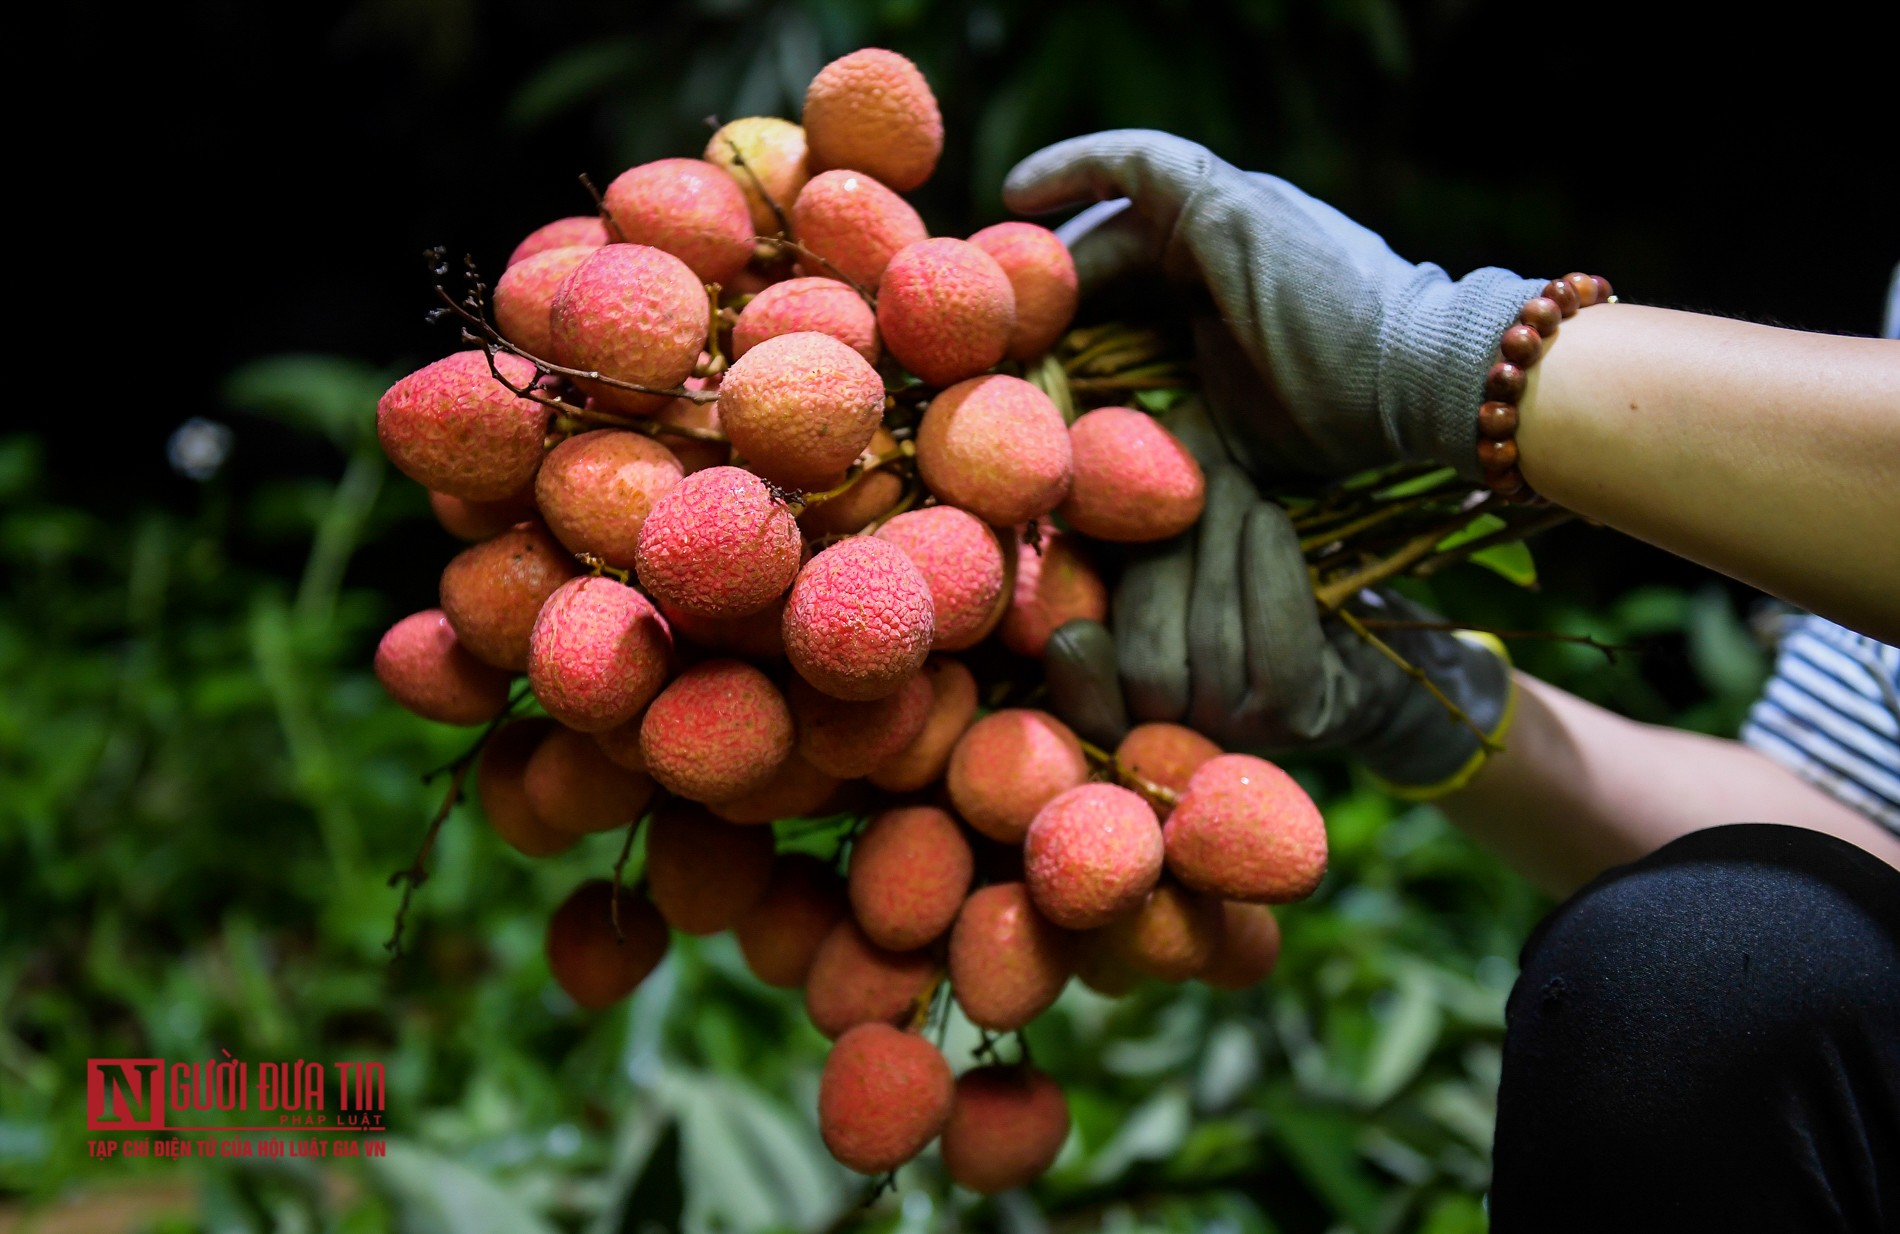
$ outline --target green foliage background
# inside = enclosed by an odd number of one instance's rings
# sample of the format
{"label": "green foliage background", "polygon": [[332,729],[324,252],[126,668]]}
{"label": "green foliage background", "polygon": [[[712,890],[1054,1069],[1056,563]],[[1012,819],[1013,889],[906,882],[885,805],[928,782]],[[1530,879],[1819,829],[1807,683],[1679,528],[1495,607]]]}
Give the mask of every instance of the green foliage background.
{"label": "green foliage background", "polygon": [[[504,848],[466,806],[447,827],[412,920],[414,954],[392,965],[382,948],[396,898],[384,879],[406,862],[440,793],[418,779],[468,740],[395,709],[367,670],[380,629],[433,594],[429,565],[395,586],[396,567],[450,555],[418,489],[386,468],[373,439],[373,403],[412,347],[396,328],[370,356],[258,358],[226,376],[207,411],[236,426],[239,448],[226,472],[202,485],[94,501],[52,481],[46,437],[18,430],[0,440],[0,868],[0,1223],[29,1212],[48,1229],[523,1231],[999,1230],[1480,1231],[1504,1005],[1520,941],[1545,904],[1429,808],[1405,808],[1324,759],[1298,769],[1326,806],[1335,860],[1318,896],[1282,914],[1287,946],[1278,976],[1246,994],[1152,988],[1116,1004],[1077,988],[1029,1034],[1037,1057],[1069,1090],[1077,1135],[1042,1186],[989,1204],[950,1190],[930,1158],[904,1172],[902,1195],[859,1212],[860,1185],[823,1155],[811,1115],[822,1046],[793,999],[750,981],[729,940],[684,941],[626,1008],[582,1015],[552,986],[539,952],[546,913],[573,884],[610,868],[619,837],[594,837],[566,856],[533,864]],[[859,44],[895,45],[920,60],[943,99],[952,145],[921,205],[936,228],[958,232],[997,216],[996,186],[1011,161],[1049,139],[1109,124],[1170,128],[1348,204],[1400,185],[1406,204],[1384,222],[1439,251],[1538,252],[1577,220],[1561,185],[1493,188],[1434,173],[1364,124],[1364,98],[1398,100],[1459,14],[1365,2],[1106,5],[1053,0],[1028,12],[911,0],[681,4],[644,18],[583,10],[558,52],[497,60],[485,8],[389,1],[352,12],[423,79],[483,69],[506,131],[591,147],[596,176],[649,157],[697,151],[706,115],[795,114],[804,83],[826,58]],[[1443,580],[1428,598],[1461,618],[1647,643],[1615,664],[1576,646],[1526,645],[1521,660],[1556,683],[1640,717],[1729,733],[1764,672],[1731,591],[1598,532],[1568,528],[1539,543],[1542,589],[1524,591],[1479,570]],[[82,1084],[88,1056],[211,1058],[221,1049],[248,1060],[377,1058],[390,1069],[390,1155],[361,1165],[101,1165],[86,1158]],[[525,171],[552,184],[542,216],[573,211],[565,166]],[[359,306],[405,329],[424,304]],[[965,1026],[951,1029],[953,1059],[972,1044]],[[516,236],[479,237],[498,256]]]}

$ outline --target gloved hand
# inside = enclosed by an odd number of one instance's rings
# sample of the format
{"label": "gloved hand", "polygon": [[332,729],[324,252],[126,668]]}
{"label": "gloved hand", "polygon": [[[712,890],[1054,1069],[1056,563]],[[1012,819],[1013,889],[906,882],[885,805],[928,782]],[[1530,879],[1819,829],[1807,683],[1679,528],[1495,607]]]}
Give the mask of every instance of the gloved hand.
{"label": "gloved hand", "polygon": [[1085,214],[1060,233],[1070,240],[1085,295],[1136,270],[1157,268],[1175,283],[1203,286],[1212,302],[1195,315],[1195,342],[1208,402],[1228,453],[1252,475],[1263,477],[1295,471],[1332,478],[1405,459],[1449,464],[1477,482],[1476,413],[1501,334],[1543,284],[1496,268],[1479,269],[1455,282],[1437,265],[1407,263],[1370,231],[1275,176],[1240,171],[1194,143],[1164,133],[1123,129],[1051,145],[1018,164],[1005,180],[1004,201],[1019,213],[1044,213],[1089,201],[1126,196],[1127,204]]}

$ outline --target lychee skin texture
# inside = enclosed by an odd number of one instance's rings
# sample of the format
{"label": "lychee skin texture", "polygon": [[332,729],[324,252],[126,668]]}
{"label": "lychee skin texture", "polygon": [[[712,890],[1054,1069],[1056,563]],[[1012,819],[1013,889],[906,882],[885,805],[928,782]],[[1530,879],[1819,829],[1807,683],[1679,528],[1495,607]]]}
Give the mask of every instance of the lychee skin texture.
{"label": "lychee skin texture", "polygon": [[642,527],[636,563],[641,584],[655,596],[694,615],[719,619],[739,618],[767,607],[790,587],[799,570],[803,546],[795,519],[758,477],[739,467],[719,466],[689,475],[658,501]]}
{"label": "lychee skin texture", "polygon": [[741,358],[762,341],[786,334],[809,331],[828,335],[852,348],[873,366],[881,356],[876,316],[858,292],[846,284],[831,278],[801,277],[774,284],[758,294],[740,313],[732,332],[734,359]]}
{"label": "lychee skin texture", "polygon": [[524,774],[524,791],[537,819],[553,830],[578,835],[618,829],[638,820],[652,795],[653,783],[645,776],[615,764],[589,736],[559,727],[545,737],[531,756]]}
{"label": "lychee skin texture", "polygon": [[[1222,754],[1220,747],[1196,731],[1177,724],[1157,722],[1137,725],[1125,735],[1115,752],[1122,765],[1148,782],[1179,794],[1184,791],[1193,773],[1206,762]],[[1162,801],[1152,801],[1158,816],[1165,822],[1172,812],[1172,805]]]}
{"label": "lychee skin texture", "polygon": [[1000,1032],[1022,1028],[1054,1003],[1073,972],[1075,937],[1051,923],[1035,908],[1026,887],[1020,881],[988,885],[970,896],[956,919],[949,946],[949,969],[954,995],[967,1017],[979,1027]]}
{"label": "lychee skin texture", "polygon": [[1031,223],[1011,221],[985,228],[969,237],[970,242],[989,254],[1006,273],[1014,293],[1016,323],[1008,344],[1008,357],[1024,362],[1032,361],[1049,351],[1067,330],[1078,304],[1078,276],[1071,254],[1054,232]]}
{"label": "lychee skin texture", "polygon": [[1068,621],[1078,619],[1106,621],[1109,603],[1107,586],[1074,537],[1042,525],[1037,546],[1017,545],[1011,605],[1000,623],[999,636],[1006,647],[1019,654],[1040,659],[1053,632]]}
{"label": "lychee skin texture", "polygon": [[987,375],[963,381],[942,392],[929,405],[917,434],[917,463],[924,482],[941,500],[967,510],[994,526],[1017,525],[1052,511],[1068,495],[1072,474],[1070,438],[1061,414],[1047,396],[1028,382],[1006,375]]}
{"label": "lychee skin texture", "polygon": [[971,514],[951,506],[938,506],[899,514],[880,527],[876,536],[901,548],[923,576],[933,600],[934,649],[955,651],[971,647],[988,634],[1000,618],[1006,572],[1003,549],[992,529]]}
{"label": "lychee skin texture", "polygon": [[779,819],[810,816],[832,798],[841,783],[840,778],[821,771],[793,752],[763,786],[728,801],[712,803],[709,807],[715,815],[727,822],[745,824],[771,823]]}
{"label": "lychee skin texture", "polygon": [[1184,884],[1213,896],[1255,903],[1287,903],[1310,896],[1325,873],[1328,851],[1323,819],[1309,796],[1289,775],[1268,761],[1248,755],[1224,754],[1201,765],[1190,779],[1166,826],[1167,866]]}
{"label": "lychee skin texture", "polygon": [[964,1073],[957,1081],[951,1115],[942,1133],[941,1151],[946,1171],[957,1185],[989,1196],[1026,1186],[1044,1174],[1058,1157],[1070,1131],[1070,1114],[1061,1089],[1049,1075],[1026,1064],[981,1066]]}
{"label": "lychee skin texture", "polygon": [[823,692],[844,700],[864,701],[885,697],[901,689],[924,663],[935,635],[934,607],[928,584],[901,548],[873,537],[855,536],[821,551],[799,572],[786,607],[783,626],[787,657],[800,676]]}
{"label": "lychee skin texture", "polygon": [[1280,929],[1270,908],[1265,905],[1226,901],[1222,903],[1223,919],[1220,942],[1212,962],[1199,975],[1199,980],[1216,989],[1235,990],[1248,988],[1266,979],[1276,966],[1281,944]]}
{"label": "lychee skin texture", "polygon": [[596,430],[571,436],[549,452],[535,480],[537,503],[549,528],[571,554],[592,554],[616,569],[631,569],[636,565],[639,533],[654,505],[680,482],[683,472],[677,457],[660,442],[639,433],[616,430]]}
{"label": "lychee skin texture", "polygon": [[933,697],[929,679],[919,672],[895,692],[880,699],[860,702],[837,699],[798,677],[789,682],[787,693],[796,722],[798,754],[816,768],[841,780],[866,775],[915,739],[928,721]]}
{"label": "lychee skin texture", "polygon": [[978,831],[1002,843],[1021,843],[1038,812],[1052,799],[1088,781],[1088,766],[1078,738],[1064,723],[1044,711],[1007,709],[991,713],[971,725],[952,751],[946,775],[946,787],[959,815]]}
{"label": "lychee skin texture", "polygon": [[1200,895],[1173,882],[1163,881],[1152,891],[1137,910],[1103,928],[1108,945],[1138,971],[1160,980],[1179,983],[1200,975],[1212,963],[1220,945],[1223,924],[1222,901]]}
{"label": "lychee skin texture", "polygon": [[[709,335],[710,311],[704,286],[684,261],[647,245],[614,243],[596,250],[570,274],[557,291],[550,313],[551,360],[567,366],[600,373],[618,380],[660,389],[677,388],[692,372]],[[650,414],[668,403],[668,396],[623,391],[588,379],[576,383],[606,409],[627,414]]]}
{"label": "lychee skin texture", "polygon": [[520,492],[497,501],[474,502],[437,492],[430,492],[429,497],[432,511],[443,529],[458,539],[473,543],[494,538],[535,514],[531,484]]}
{"label": "lychee skin texture", "polygon": [[428,609],[401,619],[383,635],[374,657],[375,673],[389,694],[406,709],[423,718],[446,724],[468,726],[484,723],[499,713],[508,703],[510,674],[479,661],[463,648],[442,609]]}
{"label": "lychee skin texture", "polygon": [[1199,519],[1205,504],[1205,482],[1200,466],[1183,444],[1149,415],[1129,408],[1105,407],[1081,415],[1070,428],[1074,475],[1069,494],[1058,509],[1062,517],[1078,533],[1109,541],[1135,543],[1168,539],[1188,529]]}
{"label": "lychee skin texture", "polygon": [[896,952],[877,947],[848,915],[826,936],[811,964],[805,987],[806,1012],[814,1026],[826,1036],[835,1039],[855,1025],[875,1022],[890,1025],[907,1025],[917,1014],[939,975],[936,962],[924,951]]}
{"label": "lychee skin texture", "polygon": [[542,605],[555,590],[580,572],[572,557],[538,523],[527,523],[463,550],[445,567],[439,586],[440,605],[465,650],[482,662],[512,673],[526,672],[531,632]]}
{"label": "lychee skin texture", "polygon": [[945,657],[931,657],[920,674],[927,680],[933,693],[922,730],[905,746],[877,764],[868,777],[874,786],[893,792],[911,792],[937,782],[945,772],[954,746],[973,721],[978,702],[975,678],[961,662]]}
{"label": "lychee skin texture", "polygon": [[806,137],[802,126],[776,117],[747,117],[723,124],[709,140],[702,157],[725,170],[741,188],[747,202],[754,232],[762,236],[775,236],[785,227],[771,205],[774,201],[787,215],[809,177]]}
{"label": "lychee skin texture", "polygon": [[[722,442],[700,440],[676,434],[666,434],[657,439],[679,460],[683,474],[690,474],[730,462],[730,447]],[[678,397],[651,415],[655,423],[717,432],[721,431],[716,402],[701,403]],[[694,388],[699,379],[689,379],[685,384],[688,389]]]}
{"label": "lychee skin texture", "polygon": [[532,232],[519,243],[507,260],[506,266],[511,267],[538,253],[562,247],[598,248],[608,243],[609,239],[605,225],[597,215],[563,217],[547,224]]}
{"label": "lychee skin texture", "polygon": [[789,853],[778,857],[765,895],[734,927],[735,936],[749,969],[765,984],[786,990],[803,986],[819,945],[849,910],[843,884],[829,864],[807,854]]}
{"label": "lychee skin texture", "polygon": [[720,387],[720,421],[734,448],[751,469],[767,479],[794,489],[812,489],[845,470],[861,455],[881,421],[885,396],[882,379],[857,350],[829,335],[807,330],[782,335],[757,343],[726,372]]}
{"label": "lychee skin texture", "polygon": [[651,777],[668,790],[693,801],[714,802],[733,799],[763,786],[791,754],[793,743],[792,717],[785,700],[771,680],[753,666],[737,660],[712,660],[690,667],[667,686],[649,706],[641,727],[641,746]]}
{"label": "lychee skin texture", "polygon": [[762,901],[774,870],[774,840],[769,828],[741,826],[719,821],[700,806],[674,801],[657,810],[646,831],[648,894],[671,927],[703,937],[732,927]]}
{"label": "lychee skin texture", "polygon": [[898,192],[910,191],[925,182],[934,170],[943,147],[944,127],[937,101],[922,73],[907,57],[885,49],[865,48],[826,64],[808,86],[802,115],[813,169],[854,168],[873,176]]}
{"label": "lychee skin texture", "polygon": [[937,939],[956,920],[974,872],[973,854],[954,818],[944,811],[928,805],[888,809],[875,816],[853,844],[847,881],[854,916],[867,936],[877,945],[893,951],[915,950]]}
{"label": "lychee skin texture", "polygon": [[[848,489],[820,504],[808,507],[798,517],[799,527],[808,538],[817,539],[830,535],[848,535],[859,531],[894,507],[902,496],[904,483],[900,473],[885,465],[860,476]],[[898,447],[895,438],[881,426],[874,432],[867,453],[880,456],[891,454]],[[818,487],[818,491],[828,492],[842,485],[846,477],[842,472]]]}
{"label": "lychee skin texture", "polygon": [[545,737],[557,729],[555,722],[542,716],[510,721],[501,727],[485,743],[476,768],[476,794],[483,811],[496,833],[509,845],[528,857],[550,856],[574,847],[580,836],[551,829],[537,817],[526,795],[525,774],[531,757]]}
{"label": "lychee skin texture", "polygon": [[504,338],[530,354],[545,358],[551,355],[550,312],[555,294],[566,277],[594,251],[594,247],[569,246],[542,251],[510,266],[497,280],[492,297],[495,324]]}
{"label": "lychee skin texture", "polygon": [[1093,783],[1070,789],[1044,806],[1030,826],[1024,843],[1026,880],[1036,907],[1056,924],[1072,929],[1094,929],[1138,909],[1162,873],[1164,853],[1161,828],[1151,807],[1135,793],[1111,784]]}
{"label": "lychee skin texture", "polygon": [[625,888],[619,889],[619,938],[615,932],[613,917],[614,888],[607,880],[592,880],[579,886],[556,910],[549,923],[546,946],[549,967],[557,983],[577,1004],[588,1010],[601,1010],[630,995],[663,958],[669,941],[666,925],[652,904]]}
{"label": "lychee skin texture", "polygon": [[843,1165],[865,1175],[882,1175],[913,1159],[941,1132],[950,1116],[955,1090],[952,1072],[941,1052],[923,1037],[880,1024],[858,1026],[835,1043],[821,1074],[818,1105],[820,1131],[829,1152]]}
{"label": "lychee skin texture", "polygon": [[833,170],[814,176],[799,195],[792,212],[793,227],[801,245],[823,261],[806,264],[805,274],[837,275],[867,289],[875,289],[893,255],[907,245],[927,238],[928,233],[919,215],[908,203],[869,175],[849,170]]}
{"label": "lychee skin texture", "polygon": [[603,200],[626,243],[652,246],[681,259],[701,282],[725,283],[735,276],[753,256],[752,221],[744,192],[724,169],[702,159],[664,158],[625,170],[609,184]]}
{"label": "lychee skin texture", "polygon": [[899,363],[929,385],[945,386],[986,371],[1003,359],[1015,324],[1014,294],[1004,270],[980,247],[951,237],[914,242],[894,255],[882,275],[878,289],[877,325],[885,347]]}
{"label": "lychee skin texture", "polygon": [[614,727],[591,734],[592,738],[609,760],[619,767],[645,776],[647,769],[645,759],[639,744],[640,716]]}
{"label": "lychee skin texture", "polygon": [[612,728],[633,718],[658,694],[670,670],[671,641],[657,611],[639,591],[606,577],[579,577],[561,586],[544,603],[530,636],[528,679],[536,697],[551,716],[571,728],[590,733]]}
{"label": "lychee skin texture", "polygon": [[782,619],[785,596],[781,596],[758,611],[739,618],[705,618],[690,613],[664,600],[659,606],[677,641],[683,640],[706,650],[758,661],[778,661],[784,658]]}
{"label": "lychee skin texture", "polygon": [[[397,381],[378,401],[377,434],[388,459],[403,473],[433,491],[472,501],[495,501],[513,497],[531,482],[541,462],[549,411],[531,400],[516,397],[492,375],[484,352],[477,350],[453,353]],[[497,368],[511,382],[523,389],[534,380],[534,366],[517,356],[497,355]]]}

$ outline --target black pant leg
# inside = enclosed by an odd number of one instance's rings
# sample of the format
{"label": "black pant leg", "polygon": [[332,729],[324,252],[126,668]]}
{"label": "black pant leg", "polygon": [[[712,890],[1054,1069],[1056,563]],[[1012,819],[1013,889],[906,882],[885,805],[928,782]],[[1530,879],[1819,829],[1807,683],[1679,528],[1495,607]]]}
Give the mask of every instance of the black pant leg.
{"label": "black pant leg", "polygon": [[1806,829],[1742,823],[1688,835],[1587,885],[1542,922],[1525,947],[1508,1010],[1491,1194],[1492,1228],[1500,1234],[1522,1231],[1900,1231],[1900,873],[1852,845]]}

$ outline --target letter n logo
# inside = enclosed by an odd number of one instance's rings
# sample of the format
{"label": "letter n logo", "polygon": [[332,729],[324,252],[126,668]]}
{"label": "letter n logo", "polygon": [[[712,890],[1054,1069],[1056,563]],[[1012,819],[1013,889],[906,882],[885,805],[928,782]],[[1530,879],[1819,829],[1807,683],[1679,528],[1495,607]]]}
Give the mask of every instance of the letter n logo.
{"label": "letter n logo", "polygon": [[126,1131],[161,1130],[165,1128],[164,1089],[164,1062],[160,1059],[88,1059],[87,1098],[88,1129],[98,1131]]}

